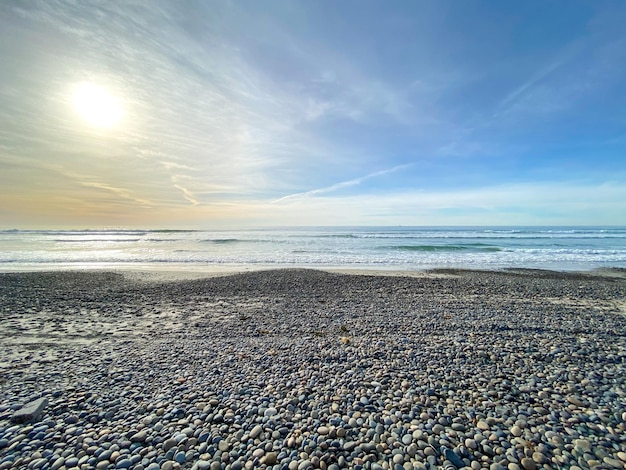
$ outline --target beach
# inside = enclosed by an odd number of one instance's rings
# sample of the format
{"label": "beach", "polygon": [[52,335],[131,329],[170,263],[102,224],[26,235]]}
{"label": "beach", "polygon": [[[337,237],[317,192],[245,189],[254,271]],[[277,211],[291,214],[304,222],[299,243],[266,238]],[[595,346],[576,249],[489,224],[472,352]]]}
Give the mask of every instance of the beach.
{"label": "beach", "polygon": [[309,269],[281,269],[238,273],[215,273],[211,276],[97,271],[0,273],[0,468],[81,469],[225,469],[260,468],[287,469],[489,469],[590,468],[603,469],[626,468],[626,278],[622,269],[583,273],[534,270],[477,271],[445,269],[411,273],[333,272]]}

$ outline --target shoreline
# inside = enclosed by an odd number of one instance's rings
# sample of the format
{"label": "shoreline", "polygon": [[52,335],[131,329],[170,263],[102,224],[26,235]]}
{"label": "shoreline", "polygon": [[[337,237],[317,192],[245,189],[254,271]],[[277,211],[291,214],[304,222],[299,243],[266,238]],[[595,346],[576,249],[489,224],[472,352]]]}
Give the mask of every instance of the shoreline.
{"label": "shoreline", "polygon": [[[485,271],[451,270],[386,275],[364,271],[348,274],[310,269],[280,269],[182,280],[177,273],[86,271],[0,274],[0,429],[0,468],[194,469],[231,470],[246,468],[298,469],[321,468],[405,469],[456,468],[503,470],[550,468],[626,468],[626,417],[626,284],[621,277],[531,270]],[[30,424],[14,421],[19,408],[41,397],[48,403]]]}
{"label": "shoreline", "polygon": [[41,273],[66,272],[87,273],[110,272],[121,273],[130,278],[142,281],[164,281],[191,280],[221,276],[235,275],[253,272],[298,269],[352,275],[405,277],[444,276],[456,273],[486,273],[551,274],[569,276],[573,275],[597,277],[626,278],[626,268],[616,267],[596,267],[585,270],[566,270],[520,267],[509,266],[495,269],[489,268],[459,267],[433,267],[398,269],[391,267],[316,266],[308,265],[208,265],[175,265],[169,266],[153,264],[121,265],[66,265],[53,269],[49,266],[24,266],[8,269],[8,265],[0,266],[0,274]]}

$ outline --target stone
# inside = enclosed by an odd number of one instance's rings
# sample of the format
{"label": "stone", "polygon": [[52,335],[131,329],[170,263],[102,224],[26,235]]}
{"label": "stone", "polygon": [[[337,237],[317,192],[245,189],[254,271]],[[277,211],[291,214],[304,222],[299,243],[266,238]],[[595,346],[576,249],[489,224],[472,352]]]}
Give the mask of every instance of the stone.
{"label": "stone", "polygon": [[167,439],[163,444],[163,451],[166,452],[170,449],[178,444],[176,440],[171,438],[169,439]]}
{"label": "stone", "polygon": [[575,396],[569,396],[566,398],[568,402],[578,407],[580,407],[584,406],[583,402],[577,397]]}
{"label": "stone", "polygon": [[591,450],[591,443],[588,441],[584,439],[575,439],[573,442],[575,446],[587,452]]}
{"label": "stone", "polygon": [[520,437],[522,434],[522,429],[518,426],[516,425],[512,427],[510,431],[512,435],[516,437]]}
{"label": "stone", "polygon": [[536,470],[537,466],[536,462],[532,459],[527,457],[523,458],[522,457],[521,464],[522,468],[525,470]]}
{"label": "stone", "polygon": [[483,430],[488,430],[490,427],[488,423],[484,420],[479,420],[476,426],[478,429]]}
{"label": "stone", "polygon": [[543,453],[539,452],[533,452],[532,457],[532,458],[536,463],[541,464],[542,464],[548,461],[548,459]]}
{"label": "stone", "polygon": [[250,432],[250,436],[252,439],[256,439],[261,433],[263,431],[263,427],[260,425],[255,425]]}
{"label": "stone", "polygon": [[624,465],[618,460],[607,456],[603,458],[603,462],[610,466],[614,468],[620,469],[624,468]]}
{"label": "stone", "polygon": [[452,450],[448,448],[442,448],[442,452],[441,452],[444,458],[452,463],[452,464],[458,468],[464,467],[465,465],[461,458]]}
{"label": "stone", "polygon": [[143,442],[146,440],[147,436],[147,435],[146,431],[141,431],[131,436],[130,441],[133,442]]}
{"label": "stone", "polygon": [[40,416],[44,408],[48,405],[48,401],[46,397],[41,397],[26,404],[20,409],[15,412],[11,418],[12,422],[17,423],[25,423],[31,421],[36,421]]}
{"label": "stone", "polygon": [[275,465],[277,462],[277,453],[275,452],[268,452],[265,456],[263,462],[264,464],[269,465]]}
{"label": "stone", "polygon": [[323,436],[328,434],[329,432],[329,428],[325,426],[320,426],[317,430],[317,432],[318,434]]}
{"label": "stone", "polygon": [[[185,462],[186,458],[185,452],[179,451],[181,452],[177,452],[174,457],[174,460],[180,464],[182,464]],[[220,441],[220,443],[222,442],[224,441]]]}

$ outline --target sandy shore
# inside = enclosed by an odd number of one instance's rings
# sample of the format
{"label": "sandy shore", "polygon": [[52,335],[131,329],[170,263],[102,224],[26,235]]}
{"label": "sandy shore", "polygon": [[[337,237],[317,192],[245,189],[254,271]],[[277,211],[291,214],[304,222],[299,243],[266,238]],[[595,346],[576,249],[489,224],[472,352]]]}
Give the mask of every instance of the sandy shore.
{"label": "sandy shore", "polygon": [[[420,273],[343,273],[293,269],[204,276],[201,272],[183,279],[180,274],[94,272],[0,273],[0,468],[98,468],[171,469],[180,468],[369,469],[456,468],[523,469],[550,468],[626,468],[626,282],[620,272],[587,274],[538,271],[482,272],[443,270]],[[21,407],[42,397],[30,421],[19,418]]]}

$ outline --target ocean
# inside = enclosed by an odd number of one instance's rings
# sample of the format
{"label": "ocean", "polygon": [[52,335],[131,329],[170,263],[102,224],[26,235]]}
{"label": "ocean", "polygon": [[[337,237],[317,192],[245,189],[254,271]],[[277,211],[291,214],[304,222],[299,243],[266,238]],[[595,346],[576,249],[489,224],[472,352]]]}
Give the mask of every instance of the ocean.
{"label": "ocean", "polygon": [[515,268],[546,269],[564,271],[586,271],[602,268],[626,268],[626,227],[601,228],[596,227],[319,227],[242,230],[126,230],[122,229],[88,230],[0,230],[0,271],[78,269],[170,268],[177,269],[298,267],[394,270],[420,270],[438,268],[496,269]]}

